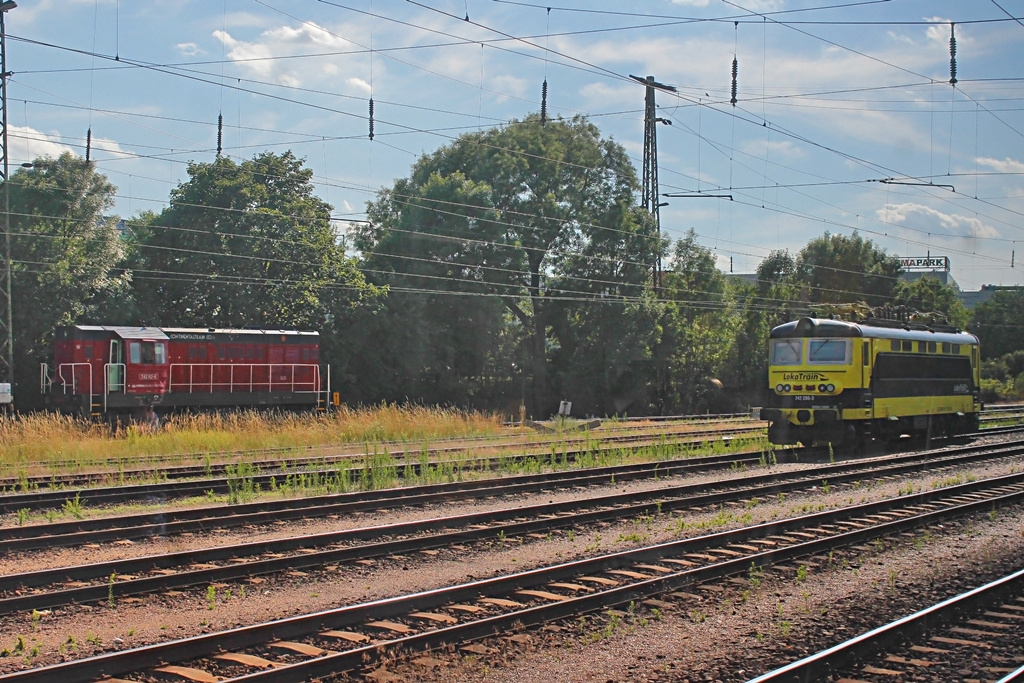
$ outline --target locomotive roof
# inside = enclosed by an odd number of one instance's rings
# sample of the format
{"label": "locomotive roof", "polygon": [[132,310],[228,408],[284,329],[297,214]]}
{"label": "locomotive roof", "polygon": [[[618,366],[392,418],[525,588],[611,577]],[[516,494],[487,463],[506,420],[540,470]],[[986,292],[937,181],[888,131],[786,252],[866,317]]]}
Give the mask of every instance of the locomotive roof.
{"label": "locomotive roof", "polygon": [[123,339],[167,340],[168,338],[160,328],[154,327],[113,326],[81,325],[77,325],[71,328],[83,334],[79,336],[89,336],[88,333],[93,333],[112,332]]}
{"label": "locomotive roof", "polygon": [[223,334],[240,335],[244,334],[261,335],[318,336],[319,332],[311,331],[264,329],[232,329],[210,328],[182,328],[142,326],[73,325],[68,328],[82,332],[112,332],[124,338],[166,339],[166,333]]}
{"label": "locomotive roof", "polygon": [[978,340],[975,335],[965,332],[948,332],[925,329],[911,329],[895,327],[882,327],[839,320],[806,318],[796,321],[792,321],[773,328],[770,334],[770,338],[811,337],[862,337],[944,342],[959,344],[977,344]]}
{"label": "locomotive roof", "polygon": [[175,333],[180,334],[192,334],[239,335],[277,335],[300,336],[315,337],[319,336],[319,332],[313,331],[283,330],[263,329],[231,329],[209,328],[174,328],[166,327],[162,330],[169,334]]}

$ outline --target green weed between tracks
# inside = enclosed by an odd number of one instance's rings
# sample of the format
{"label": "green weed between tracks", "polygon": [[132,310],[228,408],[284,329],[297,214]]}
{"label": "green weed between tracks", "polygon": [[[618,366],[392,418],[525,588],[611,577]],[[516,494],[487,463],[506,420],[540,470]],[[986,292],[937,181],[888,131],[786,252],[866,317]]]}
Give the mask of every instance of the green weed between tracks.
{"label": "green weed between tracks", "polygon": [[189,464],[210,467],[212,454],[265,449],[275,449],[294,450],[293,455],[304,454],[310,447],[378,443],[382,442],[417,443],[433,439],[496,435],[503,432],[502,419],[499,415],[434,408],[385,404],[376,407],[340,410],[320,415],[245,411],[219,415],[178,415],[167,418],[159,430],[133,425],[113,433],[107,425],[50,413],[31,414],[0,420],[0,476],[20,479],[22,489],[28,490],[28,476],[76,473],[102,468],[120,470],[145,468],[148,456],[162,456],[161,465]]}
{"label": "green weed between tracks", "polygon": [[[509,433],[495,417],[435,409],[385,406],[361,411],[346,411],[331,416],[261,415],[246,412],[229,416],[185,416],[171,420],[157,433],[147,433],[130,428],[114,435],[96,425],[50,415],[0,420],[0,474],[16,472],[14,490],[29,490],[28,475],[50,467],[52,475],[98,467],[116,458],[119,484],[125,479],[122,471],[171,446],[219,448],[222,456],[237,451],[225,469],[228,491],[225,495],[213,492],[175,503],[176,508],[215,503],[241,504],[262,496],[294,497],[460,481],[485,477],[519,475],[761,450],[769,455],[760,462],[769,466],[775,459],[763,438],[710,439],[699,444],[673,444],[663,435],[648,446],[610,448],[594,433],[572,434],[583,439],[570,444],[557,433],[540,454],[508,453],[485,456],[468,449],[431,457],[429,440]],[[305,457],[301,465],[260,482],[261,468],[241,459],[237,452],[246,448],[269,448],[288,443]],[[309,444],[347,444],[351,449],[355,437],[374,437],[361,442],[362,455],[343,462],[309,457]],[[61,510],[32,514],[26,509],[13,522],[21,524],[92,515],[100,510],[84,510],[80,499],[70,497]],[[209,475],[217,454],[196,451],[180,457],[184,464],[198,464]],[[51,457],[29,462],[27,456],[41,457],[41,445],[25,443],[36,436],[45,436],[43,443],[63,442]],[[144,505],[117,506],[116,511],[125,513],[146,509]],[[407,454],[419,448],[419,454],[396,458],[387,448],[398,448]],[[145,480],[157,482],[164,478],[155,467]]]}

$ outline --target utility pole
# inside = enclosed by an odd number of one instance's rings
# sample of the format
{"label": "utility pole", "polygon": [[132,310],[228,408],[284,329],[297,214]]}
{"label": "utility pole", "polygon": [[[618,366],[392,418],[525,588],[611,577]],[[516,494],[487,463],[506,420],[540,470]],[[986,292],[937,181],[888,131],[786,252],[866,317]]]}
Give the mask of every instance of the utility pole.
{"label": "utility pole", "polygon": [[11,264],[9,162],[7,81],[11,73],[6,70],[6,48],[4,20],[6,12],[18,6],[13,0],[8,0],[0,3],[0,95],[2,111],[0,118],[0,144],[2,144],[2,172],[4,211],[3,226],[4,235],[3,246],[4,250],[3,255],[4,265],[1,273],[0,291],[5,303],[1,325],[4,329],[0,340],[0,383],[7,383],[11,391],[0,398],[0,402],[10,403],[14,380],[14,357],[13,340]]}
{"label": "utility pole", "polygon": [[659,203],[656,125],[660,123],[671,125],[671,120],[657,117],[655,98],[655,90],[660,89],[670,92],[678,92],[676,87],[657,82],[650,74],[645,79],[631,74],[629,77],[646,86],[645,107],[645,122],[642,191],[641,204],[654,216],[656,232],[655,238],[657,251],[653,271],[653,284],[655,291],[660,290],[661,280],[661,244],[660,207],[667,203]]}

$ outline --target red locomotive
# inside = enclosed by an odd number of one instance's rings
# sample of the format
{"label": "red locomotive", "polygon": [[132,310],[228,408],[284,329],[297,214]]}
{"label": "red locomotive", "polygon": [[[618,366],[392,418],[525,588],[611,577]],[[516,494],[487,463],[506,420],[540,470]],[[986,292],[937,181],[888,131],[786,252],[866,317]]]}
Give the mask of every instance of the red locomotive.
{"label": "red locomotive", "polygon": [[295,331],[169,328],[78,325],[58,328],[55,335],[55,366],[41,366],[41,388],[51,407],[62,412],[98,416],[125,413],[148,413],[154,408],[162,410],[237,407],[302,407],[324,409],[330,388],[323,387],[319,361],[319,336],[317,332]]}

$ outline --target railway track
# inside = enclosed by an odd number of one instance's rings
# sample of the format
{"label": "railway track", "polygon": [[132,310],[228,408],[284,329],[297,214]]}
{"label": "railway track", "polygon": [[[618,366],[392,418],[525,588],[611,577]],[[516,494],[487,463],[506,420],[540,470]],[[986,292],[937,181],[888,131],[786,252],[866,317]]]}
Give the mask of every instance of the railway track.
{"label": "railway track", "polygon": [[[455,471],[492,472],[502,467],[529,462],[541,462],[555,466],[559,459],[568,464],[587,454],[595,456],[625,448],[633,449],[673,447],[682,449],[705,443],[710,439],[735,439],[760,436],[764,427],[736,427],[695,434],[691,432],[674,435],[635,435],[596,439],[579,439],[556,444],[546,443],[545,449],[454,460],[442,460],[426,458],[397,459],[390,454],[384,454],[384,462],[377,461],[373,455],[346,456],[335,461],[335,467],[328,466],[322,459],[316,461],[318,467],[294,468],[267,471],[252,465],[242,473],[237,472],[229,476],[205,476],[202,469],[187,468],[187,473],[179,472],[168,481],[149,484],[128,484],[100,487],[70,488],[55,480],[49,480],[45,487],[17,486],[30,491],[0,495],[0,513],[24,509],[35,510],[60,507],[77,496],[78,502],[91,505],[106,505],[136,500],[168,499],[227,493],[242,482],[262,489],[285,484],[290,480],[329,481],[344,476],[353,486],[359,486],[365,474],[376,468],[393,470],[396,477],[425,477],[429,468],[436,471],[446,468]],[[162,470],[157,476],[164,478]]]}
{"label": "railway track", "polygon": [[[766,461],[760,451],[734,454],[591,468],[489,479],[274,500],[225,506],[215,506],[29,525],[5,527],[0,543],[0,553],[132,539],[282,521],[290,519],[307,519],[338,514],[425,504],[447,500],[539,491],[549,488],[579,487],[605,483],[612,477],[621,482],[652,477],[662,477],[716,469],[749,467]],[[976,445],[962,448],[956,452],[966,455],[991,450],[994,446]],[[919,455],[913,453],[899,457],[899,461],[932,458],[935,451]],[[826,477],[837,468],[858,467],[855,460],[852,464],[840,465],[821,470]],[[825,450],[801,452],[805,459],[823,455]],[[1003,433],[1009,434],[1020,431],[1007,428]],[[1012,441],[1001,447],[1013,447]]]}
{"label": "railway track", "polygon": [[[672,434],[706,435],[748,424],[753,432],[764,425],[744,413],[707,416],[683,416],[665,419],[656,424],[605,424],[600,431],[567,429],[543,439],[537,438],[532,434],[467,437],[442,440],[439,444],[416,444],[399,441],[333,445],[302,448],[286,447],[207,453],[183,453],[164,455],[147,455],[90,462],[87,466],[77,461],[22,462],[17,465],[21,470],[50,469],[51,473],[40,475],[19,474],[0,477],[0,491],[34,488],[80,486],[92,483],[152,478],[156,469],[167,479],[222,475],[237,462],[243,461],[263,470],[296,470],[369,457],[377,452],[403,458],[418,458],[425,454],[432,458],[463,454],[470,450],[548,449],[552,446],[596,440],[647,436],[652,438]],[[196,464],[179,464],[189,460]],[[54,470],[72,474],[58,474]]]}
{"label": "railway track", "polygon": [[293,519],[299,520],[430,504],[447,501],[521,494],[557,489],[589,487],[616,481],[621,482],[756,465],[761,457],[760,452],[604,467],[442,484],[377,490],[174,511],[5,528],[5,538],[0,539],[0,552],[9,552],[62,547],[93,543],[270,523]]}
{"label": "railway track", "polygon": [[[305,448],[300,454],[292,447],[229,452],[139,456],[131,458],[132,469],[125,469],[125,459],[111,459],[90,464],[91,469],[70,474],[20,475],[0,477],[0,492],[79,487],[100,484],[138,482],[153,478],[157,471],[162,480],[173,480],[227,475],[227,469],[242,460],[261,473],[282,473],[321,470],[328,465],[355,462],[372,456],[366,444],[351,444],[347,446],[326,446]],[[553,445],[574,444],[595,440],[642,438],[645,432],[649,438],[660,438],[667,434],[687,434],[684,429],[698,427],[697,431],[687,432],[692,437],[715,435],[738,436],[759,434],[764,428],[763,423],[752,418],[750,413],[648,417],[617,420],[614,426],[605,425],[599,435],[592,432],[575,433],[568,431],[546,440],[524,440],[520,438],[483,436],[454,439],[449,445],[417,446],[404,442],[382,442],[374,444],[374,448],[397,459],[419,459],[425,454],[434,461],[445,456],[464,454],[471,448],[503,451],[507,449],[549,449]],[[986,407],[981,419],[982,423],[1024,418],[1024,403]],[[80,470],[84,465],[74,461],[49,461],[45,463],[20,463],[20,469]],[[175,464],[187,460],[196,461],[193,465]]]}
{"label": "railway track", "polygon": [[2,681],[95,681],[112,676],[125,680],[152,680],[170,674],[196,681],[297,681],[363,670],[383,657],[467,644],[484,638],[609,609],[645,610],[648,599],[686,603],[693,598],[681,588],[811,556],[826,564],[829,551],[850,546],[857,548],[873,539],[905,533],[955,518],[1024,502],[1024,474],[1018,473],[942,489],[676,541],[406,595],[70,661],[1,676]]}
{"label": "railway track", "polygon": [[1024,681],[1024,654],[1020,648],[1024,638],[1024,569],[939,603],[753,679],[749,683],[799,683],[839,676],[845,681],[860,683],[900,680],[943,683],[954,680],[995,680],[1004,683]]}
{"label": "railway track", "polygon": [[[512,495],[561,488],[596,486],[614,480],[621,482],[680,475],[703,471],[744,468],[767,463],[762,452],[743,453],[571,470],[449,483],[266,501],[226,506],[216,506],[31,525],[6,527],[0,543],[0,552],[16,552],[149,537],[279,522],[286,520],[320,518],[341,514],[502,495]],[[973,459],[989,451],[1012,452],[1013,441],[998,447],[983,445],[960,447],[955,457]],[[888,457],[890,463],[916,463],[944,456],[942,450]],[[851,461],[820,468],[815,475],[825,477],[871,465]],[[805,458],[824,455],[825,450],[802,452]],[[770,475],[775,480],[784,475]]]}
{"label": "railway track", "polygon": [[[76,505],[100,506],[136,501],[160,503],[175,499],[229,493],[241,485],[257,491],[286,484],[288,474],[278,472],[144,484],[35,491],[0,495],[0,513],[63,508],[71,500]],[[578,450],[566,448],[559,452],[546,451],[533,454],[476,458],[440,464],[392,461],[384,465],[397,480],[408,476],[425,478],[425,468],[458,467],[471,471],[493,471],[497,463],[508,463],[511,459],[555,466],[560,457],[565,465],[587,455],[596,455],[601,452],[597,443],[583,441],[584,447]],[[336,488],[354,488],[360,486],[367,474],[373,475],[373,463],[347,470],[331,469],[308,470],[291,474],[298,480],[337,485],[338,477],[345,476],[347,483]],[[606,446],[609,450],[650,447],[685,447],[693,442],[704,443],[707,437],[700,436],[689,439],[670,440],[662,436],[656,439],[644,439],[630,443],[625,440]],[[1024,431],[1024,424],[986,429],[960,438],[1011,434]],[[727,432],[719,431],[714,435],[721,439],[741,438],[763,430],[759,428],[741,428]],[[738,461],[761,453],[741,452],[731,456]],[[799,452],[817,452],[812,449],[804,449]],[[779,454],[787,449],[778,449]]]}
{"label": "railway track", "polygon": [[[0,614],[43,609],[190,586],[220,583],[289,570],[314,569],[346,562],[414,553],[428,550],[522,536],[547,534],[554,530],[673,511],[765,499],[802,490],[890,478],[924,470],[939,471],[976,462],[1024,456],[1024,441],[1000,446],[968,446],[952,452],[924,452],[867,461],[856,461],[795,471],[733,477],[718,482],[680,485],[639,492],[605,495],[584,500],[526,506],[309,535],[9,575],[0,578]],[[195,520],[185,523],[122,528],[5,540],[1,546],[10,551],[125,538],[130,534],[170,534],[179,528],[191,530],[215,528],[213,521]],[[683,473],[669,467],[605,468],[595,472],[568,473],[555,483],[528,477],[527,487],[579,488],[637,477]],[[231,524],[280,519],[280,512],[228,516]],[[492,496],[523,494],[523,482],[510,482],[507,487],[493,485],[485,490]],[[344,503],[331,507],[317,501],[308,514],[338,513]],[[403,506],[423,502],[414,496],[387,502]],[[352,507],[360,510],[379,505],[365,501]]]}

